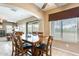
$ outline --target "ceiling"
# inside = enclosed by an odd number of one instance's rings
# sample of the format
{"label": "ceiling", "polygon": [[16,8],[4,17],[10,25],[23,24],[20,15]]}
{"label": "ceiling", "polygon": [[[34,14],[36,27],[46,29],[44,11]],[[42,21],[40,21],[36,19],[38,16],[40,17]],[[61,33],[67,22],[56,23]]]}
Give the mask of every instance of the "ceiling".
{"label": "ceiling", "polygon": [[[33,14],[29,12],[28,11],[18,7],[12,6],[7,5],[9,4],[1,4],[0,2],[0,16],[1,20],[2,18],[6,20],[11,22],[15,22],[19,20],[20,20],[31,17],[32,15],[33,17]],[[56,8],[60,6],[66,5],[68,3],[47,3],[46,7],[43,9],[42,10],[44,11]],[[44,4],[45,3],[34,3],[37,7],[41,9]],[[9,7],[8,8],[8,6],[9,6]]]}
{"label": "ceiling", "polygon": [[35,5],[44,11],[45,11],[56,8],[63,6],[69,4],[67,3],[47,3],[47,4],[43,10],[42,8],[45,3],[34,3]]}
{"label": "ceiling", "polygon": [[12,22],[16,22],[16,21],[24,19],[32,16],[28,11],[17,7],[18,8],[14,7],[8,7],[0,5],[0,18],[2,18],[8,21]]}

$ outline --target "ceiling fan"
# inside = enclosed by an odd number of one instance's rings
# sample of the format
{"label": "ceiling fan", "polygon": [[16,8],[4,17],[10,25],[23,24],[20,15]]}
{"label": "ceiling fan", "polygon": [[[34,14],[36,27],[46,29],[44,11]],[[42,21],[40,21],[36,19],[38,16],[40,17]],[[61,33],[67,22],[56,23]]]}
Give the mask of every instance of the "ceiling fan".
{"label": "ceiling fan", "polygon": [[41,9],[44,9],[47,5],[49,3],[44,3]]}

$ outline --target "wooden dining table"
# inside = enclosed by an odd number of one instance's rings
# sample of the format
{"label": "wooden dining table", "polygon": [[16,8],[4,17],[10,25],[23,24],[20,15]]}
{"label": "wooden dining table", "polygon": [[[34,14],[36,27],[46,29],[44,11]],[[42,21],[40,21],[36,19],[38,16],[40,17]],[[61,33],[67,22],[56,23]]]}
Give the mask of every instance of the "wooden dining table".
{"label": "wooden dining table", "polygon": [[23,41],[27,43],[27,42],[31,44],[32,44],[32,56],[35,56],[35,48],[37,44],[41,43],[41,41],[47,36],[43,36],[43,38],[42,36],[40,40],[40,38],[35,38],[37,39],[33,38],[35,39],[31,38],[25,40],[24,38]]}
{"label": "wooden dining table", "polygon": [[31,42],[27,40],[22,40],[27,43],[27,42],[31,44],[32,44],[32,56],[35,56],[35,47],[37,42]]}
{"label": "wooden dining table", "polygon": [[40,42],[39,39],[39,37],[35,36],[37,37],[33,36],[35,37],[31,37],[25,40],[24,38],[23,40],[24,42],[32,44],[32,54],[34,57],[35,53],[35,48],[36,44]]}

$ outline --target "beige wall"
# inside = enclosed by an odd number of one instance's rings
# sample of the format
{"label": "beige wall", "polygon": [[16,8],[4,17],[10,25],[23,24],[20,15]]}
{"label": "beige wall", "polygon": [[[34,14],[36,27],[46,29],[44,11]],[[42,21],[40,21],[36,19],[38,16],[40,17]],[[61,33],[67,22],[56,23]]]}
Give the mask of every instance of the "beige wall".
{"label": "beige wall", "polygon": [[44,35],[49,35],[49,28],[50,30],[48,19],[48,15],[45,11],[44,16]]}

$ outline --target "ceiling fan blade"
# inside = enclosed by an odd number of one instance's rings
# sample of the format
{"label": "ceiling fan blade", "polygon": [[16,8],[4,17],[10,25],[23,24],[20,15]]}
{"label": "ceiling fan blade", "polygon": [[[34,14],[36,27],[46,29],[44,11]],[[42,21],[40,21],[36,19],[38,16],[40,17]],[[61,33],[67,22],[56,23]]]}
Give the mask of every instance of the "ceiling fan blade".
{"label": "ceiling fan blade", "polygon": [[43,10],[46,6],[47,4],[48,3],[44,3],[42,7]]}

